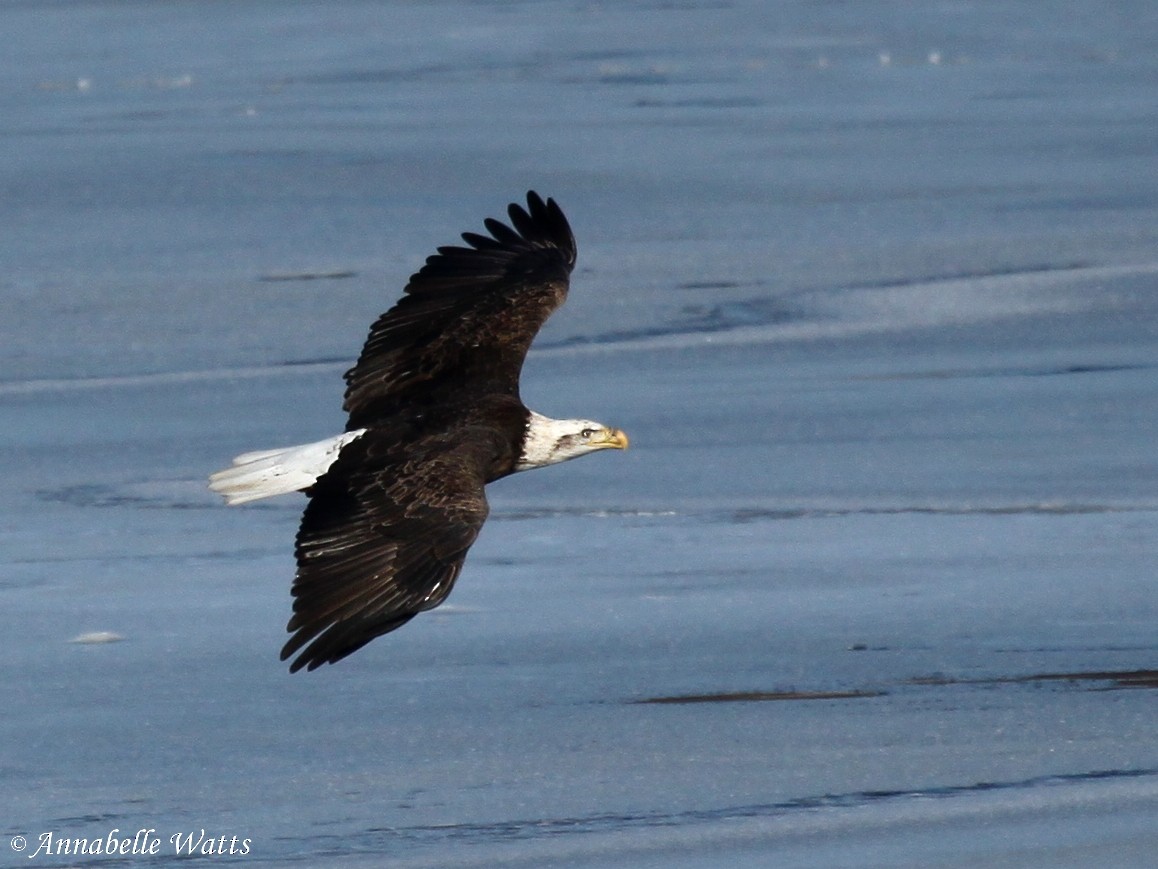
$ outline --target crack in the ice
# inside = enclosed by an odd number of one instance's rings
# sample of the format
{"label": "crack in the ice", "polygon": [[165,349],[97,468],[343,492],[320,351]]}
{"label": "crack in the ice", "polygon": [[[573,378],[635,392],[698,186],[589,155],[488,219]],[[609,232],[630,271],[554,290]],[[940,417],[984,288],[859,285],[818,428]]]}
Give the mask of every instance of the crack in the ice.
{"label": "crack in the ice", "polygon": [[504,821],[370,828],[361,835],[363,839],[389,841],[407,840],[427,845],[444,841],[477,842],[523,840],[545,837],[691,825],[790,815],[795,812],[851,808],[874,804],[913,800],[950,799],[979,793],[1028,791],[1033,789],[1078,784],[1091,781],[1139,779],[1158,775],[1158,768],[1110,769],[1048,775],[1008,781],[988,781],[919,789],[869,790],[801,797],[772,802],[730,806],[721,808],[667,812],[608,813],[566,818],[529,818]]}

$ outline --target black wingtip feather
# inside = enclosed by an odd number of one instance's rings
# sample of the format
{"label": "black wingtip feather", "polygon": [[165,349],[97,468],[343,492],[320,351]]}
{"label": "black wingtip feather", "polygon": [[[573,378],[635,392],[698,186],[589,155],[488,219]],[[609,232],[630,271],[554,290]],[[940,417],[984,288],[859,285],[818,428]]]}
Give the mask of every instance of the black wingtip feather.
{"label": "black wingtip feather", "polygon": [[525,237],[513,229],[495,218],[485,218],[484,225],[498,243],[502,245],[514,247],[522,247],[525,241]]}
{"label": "black wingtip feather", "polygon": [[284,661],[297,654],[289,668],[291,674],[304,669],[311,672],[326,664],[334,664],[359,650],[377,637],[395,630],[410,621],[418,613],[414,612],[403,612],[368,626],[357,622],[333,624],[322,630],[301,629],[282,648],[279,660]]}
{"label": "black wingtip feather", "polygon": [[[522,268],[515,264],[525,257],[556,257],[565,271],[570,271],[575,264],[577,253],[574,235],[562,210],[552,198],[544,199],[533,190],[527,192],[527,204],[512,203],[506,208],[511,226],[495,218],[486,218],[483,224],[489,235],[472,232],[462,233],[462,238],[469,247],[451,246],[438,247],[437,254],[428,258],[423,268],[412,276],[404,292],[411,295],[442,292],[458,286],[457,278],[464,276],[487,277],[492,280],[500,278],[509,266],[514,274],[522,273]],[[451,288],[444,284],[447,278],[452,280]]]}
{"label": "black wingtip feather", "polygon": [[478,251],[494,250],[498,250],[502,248],[502,244],[491,237],[472,232],[466,232],[462,233],[463,240],[469,245]]}

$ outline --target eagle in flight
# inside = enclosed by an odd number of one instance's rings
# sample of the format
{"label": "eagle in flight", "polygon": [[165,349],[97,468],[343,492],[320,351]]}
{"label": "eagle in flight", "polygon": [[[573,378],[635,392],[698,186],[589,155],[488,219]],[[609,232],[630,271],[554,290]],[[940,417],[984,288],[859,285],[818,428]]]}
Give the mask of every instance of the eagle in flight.
{"label": "eagle in flight", "polygon": [[577,252],[572,231],[559,205],[531,191],[526,206],[509,205],[510,225],[487,218],[487,234],[463,233],[466,246],[442,246],[409,281],[400,300],[374,323],[357,362],[345,375],[346,432],[315,443],[239,455],[231,467],[211,475],[209,487],[234,505],[300,490],[309,496],[296,539],[293,613],[281,660],[295,656],[290,672],[339,661],[377,637],[400,627],[421,612],[439,606],[447,597],[488,514],[484,485],[510,474],[561,462],[598,450],[628,447],[624,432],[584,419],[551,419],[527,409],[519,398],[519,375],[530,345],[546,319],[565,299]]}

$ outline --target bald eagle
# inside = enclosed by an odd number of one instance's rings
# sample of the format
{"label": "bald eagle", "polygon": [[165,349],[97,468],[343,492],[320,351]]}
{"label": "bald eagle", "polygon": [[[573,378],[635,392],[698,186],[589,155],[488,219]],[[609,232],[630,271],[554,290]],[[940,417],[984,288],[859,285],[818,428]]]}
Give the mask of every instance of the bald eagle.
{"label": "bald eagle", "polygon": [[487,218],[487,234],[463,233],[467,246],[442,246],[409,281],[400,300],[373,324],[358,361],[345,375],[346,432],[312,444],[243,454],[210,478],[210,488],[234,505],[300,490],[309,496],[296,539],[293,615],[286,628],[292,635],[280,653],[283,661],[296,654],[290,672],[338,661],[446,599],[489,512],[483,486],[512,473],[550,465],[603,449],[628,447],[624,432],[584,419],[552,419],[526,409],[519,397],[519,375],[531,342],[549,315],[564,302],[577,252],[572,231],[559,205],[529,191],[526,206],[509,205],[510,225]]}

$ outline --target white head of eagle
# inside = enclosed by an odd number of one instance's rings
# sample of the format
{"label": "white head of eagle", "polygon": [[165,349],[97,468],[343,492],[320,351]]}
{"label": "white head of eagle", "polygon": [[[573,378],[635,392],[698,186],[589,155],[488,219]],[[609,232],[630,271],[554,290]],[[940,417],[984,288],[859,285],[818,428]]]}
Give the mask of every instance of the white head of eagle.
{"label": "white head of eagle", "polygon": [[519,399],[518,381],[527,351],[545,320],[566,298],[577,245],[560,206],[529,191],[526,206],[509,205],[510,226],[492,218],[483,222],[489,234],[463,233],[466,246],[442,246],[409,281],[400,300],[374,323],[356,364],[345,375],[346,432],[307,445],[245,453],[210,478],[210,486],[232,505],[301,490],[309,496],[295,544],[297,570],[292,588],[294,603],[282,660],[296,654],[291,671],[333,663],[445,600],[488,513],[484,485],[506,475],[565,461],[595,451],[628,447],[624,432],[587,419],[552,419],[528,410]]}
{"label": "white head of eagle", "polygon": [[515,471],[524,471],[565,461],[599,450],[611,448],[625,449],[630,441],[625,433],[594,421],[579,419],[552,419],[531,411],[527,426],[520,457],[515,466]]}

